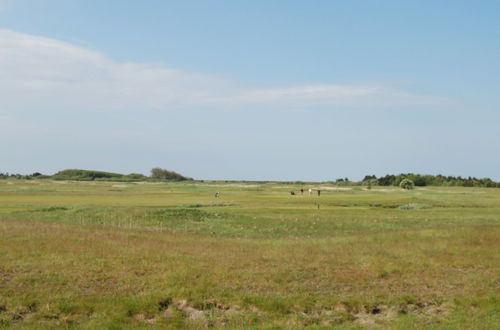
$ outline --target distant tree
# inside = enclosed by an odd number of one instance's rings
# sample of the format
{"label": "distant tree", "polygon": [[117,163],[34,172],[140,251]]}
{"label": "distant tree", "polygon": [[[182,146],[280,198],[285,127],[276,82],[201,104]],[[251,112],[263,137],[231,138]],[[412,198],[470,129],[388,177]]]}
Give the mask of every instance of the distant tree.
{"label": "distant tree", "polygon": [[142,174],[135,173],[131,173],[126,175],[125,174],[124,178],[134,180],[142,180],[146,179],[146,176]]}
{"label": "distant tree", "polygon": [[370,181],[377,178],[376,177],[375,175],[374,175],[366,175],[363,179],[362,181],[365,182]]}
{"label": "distant tree", "polygon": [[370,180],[372,185],[389,186],[400,186],[401,182],[405,179],[407,179],[414,182],[414,186],[453,186],[476,187],[488,187],[492,188],[500,186],[500,182],[496,182],[488,178],[464,177],[459,176],[455,177],[454,176],[434,175],[426,175],[407,173],[406,174],[390,175],[389,174],[372,181],[372,176],[368,175],[364,177],[362,184],[367,185]]}
{"label": "distant tree", "polygon": [[370,178],[372,179],[363,180],[362,184],[367,186],[368,189],[371,189],[373,185],[374,186],[378,185],[378,180],[375,178]]}
{"label": "distant tree", "polygon": [[169,180],[178,181],[189,180],[193,180],[178,173],[164,169],[156,167],[156,168],[151,169],[151,176],[152,178]]}
{"label": "distant tree", "polygon": [[427,185],[426,178],[423,176],[416,174],[413,179],[415,186],[425,186]]}
{"label": "distant tree", "polygon": [[408,190],[410,190],[414,188],[414,182],[412,180],[408,179],[404,179],[399,183],[400,188]]}
{"label": "distant tree", "polygon": [[378,179],[378,184],[382,186],[389,186],[393,185],[396,178],[394,175],[387,175]]}

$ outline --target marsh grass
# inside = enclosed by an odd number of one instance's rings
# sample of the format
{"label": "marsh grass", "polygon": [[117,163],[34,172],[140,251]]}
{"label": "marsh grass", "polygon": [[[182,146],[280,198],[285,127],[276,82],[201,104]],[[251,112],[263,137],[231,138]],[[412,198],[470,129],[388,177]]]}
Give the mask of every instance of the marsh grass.
{"label": "marsh grass", "polygon": [[414,210],[429,209],[433,207],[434,206],[426,204],[408,203],[410,204],[398,206],[398,209],[403,210]]}
{"label": "marsh grass", "polygon": [[[406,191],[374,187],[370,190],[323,190],[321,196],[289,196],[291,186],[272,183],[253,184],[215,183],[129,183],[112,192],[114,182],[40,182],[0,182],[0,327],[38,328],[207,328],[353,328],[378,326],[394,328],[459,328],[490,329],[499,327],[500,258],[500,189],[434,188]],[[22,190],[26,186],[42,187],[48,191]],[[400,210],[402,205],[432,205]],[[221,192],[221,198],[213,198],[214,189]]]}

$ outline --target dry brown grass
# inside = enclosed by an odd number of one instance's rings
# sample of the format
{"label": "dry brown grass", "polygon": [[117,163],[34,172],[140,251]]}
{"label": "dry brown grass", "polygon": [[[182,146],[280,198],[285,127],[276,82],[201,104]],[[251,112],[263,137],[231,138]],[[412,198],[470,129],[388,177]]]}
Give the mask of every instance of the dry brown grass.
{"label": "dry brown grass", "polygon": [[[430,316],[445,315],[454,309],[456,300],[481,301],[499,291],[498,248],[499,228],[481,226],[466,230],[428,230],[394,234],[356,235],[333,239],[289,240],[262,240],[202,237],[195,235],[158,233],[149,231],[83,227],[16,221],[1,223],[0,234],[4,238],[0,244],[1,249],[0,288],[7,311],[13,319],[10,324],[30,321],[62,325],[62,317],[85,324],[89,315],[102,318],[102,322],[116,322],[101,314],[102,303],[116,304],[109,312],[117,317],[131,314],[131,323],[168,324],[171,320],[150,306],[165,298],[187,301],[194,310],[202,310],[205,303],[215,301],[250,314],[264,323],[299,324],[305,315],[314,315],[315,323],[326,324],[334,319],[341,323],[358,320],[360,324],[385,323],[412,307],[416,315]],[[180,313],[183,325],[208,324],[208,319],[193,318]],[[227,324],[242,325],[241,313],[234,313],[232,323],[225,314],[219,312],[215,319],[225,318]],[[139,309],[131,311],[127,302],[130,297],[140,297]],[[73,305],[69,314],[59,309],[61,300]],[[33,304],[39,307],[31,312],[17,311]],[[369,312],[378,306],[386,309],[385,314]],[[337,311],[339,304],[347,306],[344,313]]]}

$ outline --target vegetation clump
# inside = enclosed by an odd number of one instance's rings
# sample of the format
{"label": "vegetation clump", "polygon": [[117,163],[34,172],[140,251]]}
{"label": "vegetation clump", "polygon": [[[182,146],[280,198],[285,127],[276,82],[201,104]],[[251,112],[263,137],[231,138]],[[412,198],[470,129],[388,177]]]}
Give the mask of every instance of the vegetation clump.
{"label": "vegetation clump", "polygon": [[124,175],[122,174],[107,172],[90,170],[74,169],[68,169],[57,172],[53,177],[54,179],[67,180],[87,180],[104,179],[123,178]]}
{"label": "vegetation clump", "polygon": [[149,179],[145,175],[136,173],[127,174],[127,175],[116,173],[101,171],[90,170],[76,169],[67,169],[58,172],[51,177],[50,178],[57,180],[63,180],[86,181],[100,180],[117,181],[136,181]]}
{"label": "vegetation clump", "polygon": [[151,169],[151,177],[156,179],[160,179],[176,181],[193,180],[192,178],[189,178],[182,175],[174,171],[171,171],[164,169],[156,167],[156,168]]}
{"label": "vegetation clump", "polygon": [[414,183],[412,180],[407,179],[403,179],[400,183],[400,188],[404,189],[409,190],[413,189],[415,184]]}
{"label": "vegetation clump", "polygon": [[425,204],[411,203],[410,204],[404,205],[399,206],[398,209],[403,210],[415,210],[424,209],[428,209],[432,208],[432,205]]}
{"label": "vegetation clump", "polygon": [[0,179],[7,179],[11,178],[18,179],[26,179],[24,180],[39,179],[50,178],[50,176],[37,172],[35,172],[31,174],[27,174],[25,175],[17,173],[16,174],[12,173],[10,174],[6,172],[7,173],[4,173],[0,172]]}
{"label": "vegetation clump", "polygon": [[369,182],[373,185],[386,186],[400,186],[401,181],[408,179],[414,182],[414,186],[452,186],[475,187],[500,187],[500,182],[496,182],[489,178],[480,178],[470,177],[464,178],[460,176],[456,177],[455,176],[433,175],[426,175],[410,173],[396,175],[390,174],[378,178],[374,175],[366,175],[362,181],[363,185]]}

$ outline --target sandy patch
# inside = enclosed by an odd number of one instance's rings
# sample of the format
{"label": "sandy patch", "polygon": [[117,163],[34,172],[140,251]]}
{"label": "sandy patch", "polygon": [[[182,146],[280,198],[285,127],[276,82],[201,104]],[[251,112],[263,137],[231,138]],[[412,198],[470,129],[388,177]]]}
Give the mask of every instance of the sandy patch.
{"label": "sandy patch", "polygon": [[311,188],[314,190],[319,190],[317,189],[328,191],[349,191],[353,189],[352,187],[336,187],[324,186],[320,186],[317,188]]}

